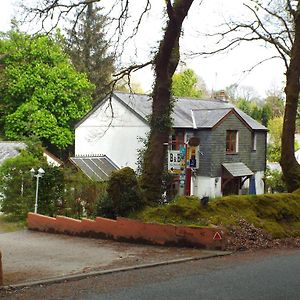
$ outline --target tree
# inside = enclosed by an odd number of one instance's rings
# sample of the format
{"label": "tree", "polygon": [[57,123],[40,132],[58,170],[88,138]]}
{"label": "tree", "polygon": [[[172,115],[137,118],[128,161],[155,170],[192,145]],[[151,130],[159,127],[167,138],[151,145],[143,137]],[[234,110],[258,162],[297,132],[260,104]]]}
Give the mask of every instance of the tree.
{"label": "tree", "polygon": [[286,69],[286,83],[285,87],[286,101],[283,126],[281,158],[280,162],[285,180],[287,185],[288,191],[292,191],[300,187],[300,166],[295,159],[294,150],[294,145],[296,124],[296,118],[300,88],[299,80],[300,72],[300,0],[277,0],[273,1],[261,0],[249,0],[245,5],[253,15],[252,19],[234,21],[232,20],[223,24],[224,30],[213,35],[214,37],[218,36],[219,38],[217,42],[218,48],[214,50],[198,53],[201,54],[214,54],[225,50],[232,49],[244,42],[261,42],[272,47],[277,51],[277,55],[267,58],[257,64],[258,65],[265,61],[275,58],[281,58],[285,65]]}
{"label": "tree", "polygon": [[283,125],[281,158],[280,162],[288,191],[293,191],[300,187],[300,166],[295,157],[295,150],[294,146],[295,140],[296,118],[300,88],[299,77],[300,79],[300,1],[294,1],[296,5],[292,5],[291,1],[287,1],[288,11],[290,12],[294,29],[291,33],[293,37],[293,41],[290,53],[290,61],[287,67],[285,92],[286,96],[286,101],[284,119]]}
{"label": "tree", "polygon": [[173,103],[171,100],[171,94],[172,78],[178,64],[180,55],[179,48],[179,41],[183,22],[194,0],[179,0],[172,2],[168,0],[166,1],[168,20],[164,31],[164,35],[160,43],[159,48],[154,60],[155,76],[156,74],[152,97],[153,101],[152,108],[152,113],[150,121],[150,133],[148,146],[145,152],[142,179],[142,186],[146,191],[145,196],[148,202],[157,203],[161,197],[163,177],[164,165],[166,154],[166,147],[163,145],[168,142],[169,136],[171,129],[171,114],[173,107]]}
{"label": "tree", "polygon": [[280,158],[281,148],[281,141],[283,122],[283,117],[277,117],[269,121],[268,126],[269,131],[268,152],[268,160],[272,162],[279,162]]}
{"label": "tree", "polygon": [[[166,153],[166,147],[163,145],[168,142],[172,122],[171,117],[173,106],[171,95],[172,78],[179,62],[180,50],[179,41],[182,30],[182,25],[194,0],[166,0],[164,8],[166,15],[166,25],[163,31],[163,35],[158,48],[155,52],[154,59],[151,58],[149,62],[138,64],[134,64],[116,74],[117,79],[122,78],[142,67],[152,64],[154,69],[155,79],[152,95],[152,114],[150,118],[150,132],[147,150],[146,150],[143,164],[142,187],[145,191],[145,197],[149,203],[156,203],[160,201],[163,181],[164,164]],[[56,16],[60,17],[68,13],[73,7],[82,8],[87,6],[88,1],[72,1],[68,3],[57,0],[53,0],[40,3],[38,7],[29,8],[29,13],[42,17],[41,21],[43,25],[49,16],[54,16],[54,10],[59,8],[59,12]],[[135,5],[133,1],[129,0],[111,1],[106,8],[110,12],[117,7],[120,9],[117,16],[113,16],[117,23],[116,33],[123,34],[128,20],[130,20],[129,11],[130,5]],[[144,17],[151,7],[150,0],[145,0],[142,10],[133,26],[132,34],[125,38],[125,42],[137,32]],[[117,44],[121,41],[117,38]]]}
{"label": "tree", "polygon": [[89,2],[84,11],[85,13],[80,14],[78,21],[72,29],[68,30],[67,47],[67,51],[69,54],[76,69],[81,72],[85,72],[87,74],[88,78],[96,87],[93,94],[94,103],[104,98],[111,88],[112,74],[114,71],[114,59],[113,55],[108,53],[109,44],[105,39],[105,34],[104,30],[106,25],[106,17],[100,14],[101,10],[96,4]]}
{"label": "tree", "polygon": [[186,70],[174,74],[172,80],[172,92],[173,96],[184,97],[190,97],[199,98],[203,97],[205,93],[206,93],[205,88],[201,89],[198,86],[199,80],[197,76],[193,70],[191,69],[186,69]]}
{"label": "tree", "polygon": [[69,62],[69,58],[63,52],[58,34],[54,37],[43,35],[32,36],[19,32],[11,31],[1,40],[0,49],[1,56],[0,63],[3,67],[0,72],[0,93],[2,100],[1,113],[1,126],[4,126],[4,133],[6,138],[14,140],[32,136],[36,136],[47,146],[54,146],[58,149],[64,149],[73,144],[74,137],[73,128],[75,122],[81,118],[90,108],[92,87],[85,75],[76,71]]}

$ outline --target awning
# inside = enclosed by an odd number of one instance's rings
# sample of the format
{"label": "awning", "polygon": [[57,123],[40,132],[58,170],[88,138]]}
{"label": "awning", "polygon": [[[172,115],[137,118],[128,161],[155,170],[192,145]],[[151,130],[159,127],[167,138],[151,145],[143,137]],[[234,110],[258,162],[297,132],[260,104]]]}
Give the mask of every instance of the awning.
{"label": "awning", "polygon": [[237,177],[250,176],[254,174],[244,163],[240,162],[236,163],[223,163],[222,165],[233,177]]}
{"label": "awning", "polygon": [[117,170],[119,169],[116,164],[114,164],[106,155],[102,155],[100,156],[81,156],[71,157],[70,160],[78,167],[91,179],[95,181],[103,181],[108,180],[109,177],[112,172],[112,171]]}

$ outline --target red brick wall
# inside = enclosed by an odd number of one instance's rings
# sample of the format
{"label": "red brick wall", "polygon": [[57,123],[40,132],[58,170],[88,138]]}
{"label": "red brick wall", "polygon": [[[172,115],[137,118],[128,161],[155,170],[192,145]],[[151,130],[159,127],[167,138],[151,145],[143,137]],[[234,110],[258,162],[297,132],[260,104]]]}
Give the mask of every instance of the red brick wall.
{"label": "red brick wall", "polygon": [[[210,249],[222,249],[225,243],[224,232],[222,228],[203,228],[182,226],[146,223],[136,220],[121,218],[114,220],[98,217],[94,220],[85,219],[79,220],[61,216],[54,218],[32,213],[29,213],[27,219],[28,229],[49,232],[63,233],[72,235],[109,238],[117,240],[141,242],[162,245],[173,245],[192,246]],[[222,239],[215,238],[221,236]]]}

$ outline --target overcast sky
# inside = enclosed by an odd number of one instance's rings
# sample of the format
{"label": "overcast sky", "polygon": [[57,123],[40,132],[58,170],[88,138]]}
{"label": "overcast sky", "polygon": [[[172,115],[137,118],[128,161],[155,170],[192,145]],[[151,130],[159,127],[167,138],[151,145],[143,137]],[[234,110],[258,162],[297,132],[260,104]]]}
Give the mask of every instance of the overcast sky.
{"label": "overcast sky", "polygon": [[[267,56],[271,51],[257,45],[249,44],[226,54],[214,56],[210,58],[193,58],[183,57],[187,67],[191,67],[200,76],[204,79],[208,90],[213,90],[222,89],[231,84],[236,83],[242,86],[251,86],[263,97],[267,90],[276,86],[279,88],[283,88],[284,74],[283,63],[279,60],[274,60],[263,64],[247,75],[243,71],[247,70],[257,63],[259,59]],[[190,48],[197,49],[197,45],[201,47],[206,44],[206,40],[198,35],[198,31],[202,32],[215,27],[226,18],[232,15],[240,15],[244,13],[244,9],[240,0],[204,0],[202,6],[199,6],[198,1],[195,1],[192,13],[190,13],[185,23],[184,39],[182,45],[187,52]],[[149,19],[145,26],[147,34],[143,32],[140,36],[140,42],[135,44],[141,49],[138,54],[142,62],[149,53],[146,49],[157,44],[157,32],[161,27],[161,14],[158,9],[162,1],[155,0],[155,5],[159,5],[156,9],[154,20]],[[17,0],[2,0],[0,14],[0,31],[7,31],[10,26],[10,19],[15,15],[14,4]],[[150,90],[153,79],[150,72],[143,72],[139,73],[136,77],[146,91]]]}

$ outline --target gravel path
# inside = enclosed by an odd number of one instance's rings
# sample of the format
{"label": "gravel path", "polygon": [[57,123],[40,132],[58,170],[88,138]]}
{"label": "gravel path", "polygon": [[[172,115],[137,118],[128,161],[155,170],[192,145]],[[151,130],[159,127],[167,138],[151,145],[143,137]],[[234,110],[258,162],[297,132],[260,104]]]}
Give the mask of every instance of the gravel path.
{"label": "gravel path", "polygon": [[108,240],[94,239],[75,237],[24,230],[11,233],[0,233],[0,249],[2,253],[2,258],[4,278],[4,285],[9,285],[68,275],[135,265],[153,263],[191,257],[207,256],[211,255],[211,252],[197,249],[152,246],[123,243]]}

